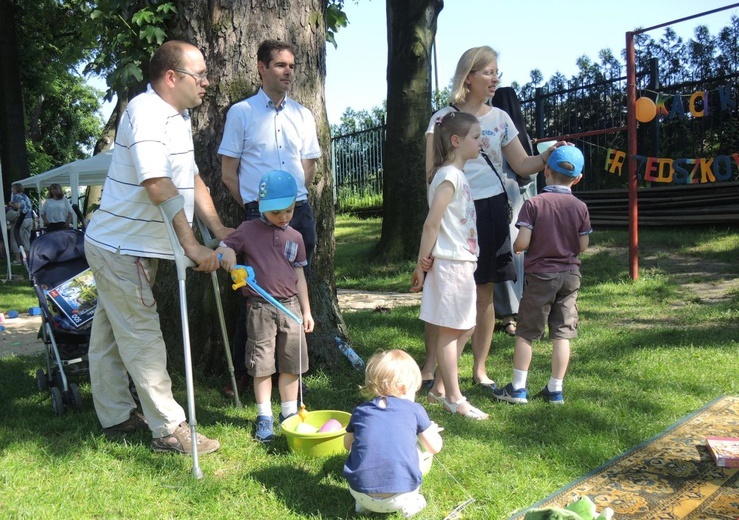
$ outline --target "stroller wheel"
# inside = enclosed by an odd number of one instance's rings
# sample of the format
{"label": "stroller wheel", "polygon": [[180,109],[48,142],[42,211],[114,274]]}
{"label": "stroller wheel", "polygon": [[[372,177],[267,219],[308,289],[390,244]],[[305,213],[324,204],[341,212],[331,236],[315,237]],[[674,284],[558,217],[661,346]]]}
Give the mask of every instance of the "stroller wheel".
{"label": "stroller wheel", "polygon": [[78,412],[82,411],[82,399],[81,394],[78,387],[76,383],[69,383],[69,392],[68,396],[69,400],[69,403],[74,410]]}
{"label": "stroller wheel", "polygon": [[49,387],[46,375],[43,369],[38,369],[36,373],[36,380],[38,388],[40,392],[47,392]]}
{"label": "stroller wheel", "polygon": [[64,410],[64,405],[61,390],[57,387],[52,387],[51,392],[52,408],[55,414],[59,417],[63,416]]}

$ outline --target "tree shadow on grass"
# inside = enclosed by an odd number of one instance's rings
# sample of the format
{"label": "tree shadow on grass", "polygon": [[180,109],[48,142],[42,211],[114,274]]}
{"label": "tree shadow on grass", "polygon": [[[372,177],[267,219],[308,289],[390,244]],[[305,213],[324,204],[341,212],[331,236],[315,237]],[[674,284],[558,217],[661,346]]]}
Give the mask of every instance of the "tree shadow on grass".
{"label": "tree shadow on grass", "polygon": [[336,455],[325,459],[321,467],[314,471],[310,471],[304,467],[287,463],[259,470],[252,473],[251,477],[257,480],[283,503],[288,510],[301,517],[342,518],[354,517],[354,502],[345,485],[340,484],[343,480],[341,472],[346,455]]}

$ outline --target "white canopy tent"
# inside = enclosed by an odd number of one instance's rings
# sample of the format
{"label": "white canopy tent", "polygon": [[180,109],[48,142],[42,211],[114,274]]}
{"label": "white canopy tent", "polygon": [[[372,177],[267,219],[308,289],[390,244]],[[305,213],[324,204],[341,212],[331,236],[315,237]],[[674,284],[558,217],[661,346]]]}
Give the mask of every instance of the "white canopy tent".
{"label": "white canopy tent", "polygon": [[[80,186],[90,186],[103,184],[112,160],[113,150],[111,149],[87,159],[78,160],[48,171],[17,181],[25,188],[36,188],[40,193],[41,187],[47,187],[55,183],[71,188],[72,204],[78,204],[78,194]],[[7,224],[4,210],[0,218],[2,225],[2,232],[8,264],[8,274],[10,274],[10,258],[8,237],[6,233]],[[0,186],[0,195],[2,195],[1,188]]]}
{"label": "white canopy tent", "polygon": [[54,183],[64,186],[70,186],[72,193],[73,203],[77,203],[76,196],[79,186],[101,185],[106,178],[114,150],[110,149],[87,159],[78,160],[48,171],[18,181],[26,188],[36,187],[40,192],[40,187],[47,187]]}

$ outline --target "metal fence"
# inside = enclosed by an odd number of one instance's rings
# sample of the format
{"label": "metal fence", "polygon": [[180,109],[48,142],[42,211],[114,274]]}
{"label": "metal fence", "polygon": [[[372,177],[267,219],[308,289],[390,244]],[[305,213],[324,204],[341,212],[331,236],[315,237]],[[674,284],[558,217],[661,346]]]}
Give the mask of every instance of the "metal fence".
{"label": "metal fence", "polygon": [[[626,136],[626,77],[613,77],[597,83],[568,83],[556,91],[537,89],[533,98],[520,100],[530,137],[539,139],[564,137],[582,149],[586,159],[583,180],[573,190],[580,192],[609,189],[626,189],[627,183],[626,166],[614,173],[606,167],[611,150],[627,151]],[[739,74],[725,75],[671,85],[660,85],[656,60],[652,60],[651,69],[637,76],[638,97],[645,96],[657,101],[671,99],[668,103],[687,104],[695,92],[703,93],[701,109],[705,108],[702,118],[686,113],[678,117],[665,113],[650,123],[639,124],[636,153],[644,157],[683,158],[708,163],[711,169],[720,167],[710,163],[716,157],[733,161],[721,167],[730,170],[730,175],[721,173],[721,181],[738,181],[739,156],[735,154],[739,146],[739,114],[736,89],[732,87]],[[382,163],[386,127],[381,126],[334,138],[332,144],[336,198],[340,206],[350,206],[358,200],[373,201],[380,207],[382,203]],[[664,186],[669,184],[653,182],[643,175],[644,167],[642,163],[639,181],[641,187]],[[675,179],[674,184],[699,183],[692,179]]]}
{"label": "metal fence", "polygon": [[383,178],[383,160],[386,131],[386,124],[377,127],[340,136],[335,137],[331,140],[335,198],[340,207],[349,206],[382,206]]}
{"label": "metal fence", "polygon": [[[638,97],[646,97],[665,107],[663,114],[652,121],[640,124],[637,137],[637,155],[643,157],[700,160],[710,161],[716,157],[732,157],[739,145],[739,133],[737,125],[736,95],[730,86],[739,74],[727,75],[669,85],[660,85],[658,64],[653,60],[649,71],[637,76]],[[521,102],[527,127],[534,130],[531,136],[541,138],[565,136],[583,150],[586,160],[584,179],[573,190],[587,191],[627,187],[626,167],[621,169],[619,174],[608,171],[609,150],[626,151],[626,77],[617,77],[599,83],[570,85],[567,89],[550,92],[538,88],[534,97]],[[698,184],[697,179],[675,179],[665,184],[653,182],[645,174],[645,164],[640,162],[639,185],[645,187],[672,184]],[[721,175],[723,182],[739,178],[735,168],[731,176]],[[703,116],[697,117],[689,112],[693,103]],[[700,94],[696,103],[695,93]]]}

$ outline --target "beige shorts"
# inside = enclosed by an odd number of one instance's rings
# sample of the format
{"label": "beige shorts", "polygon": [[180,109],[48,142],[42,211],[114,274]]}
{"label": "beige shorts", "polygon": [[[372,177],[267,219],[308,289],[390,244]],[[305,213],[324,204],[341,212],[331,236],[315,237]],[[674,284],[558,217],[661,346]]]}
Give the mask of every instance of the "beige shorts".
{"label": "beige shorts", "polygon": [[[249,296],[247,308],[247,323],[246,364],[247,372],[253,377],[266,377],[278,372],[288,374],[302,374],[308,370],[308,357],[307,346],[302,324],[297,323],[287,315],[262,298]],[[293,296],[280,302],[296,316],[301,317],[302,315],[297,297]]]}

